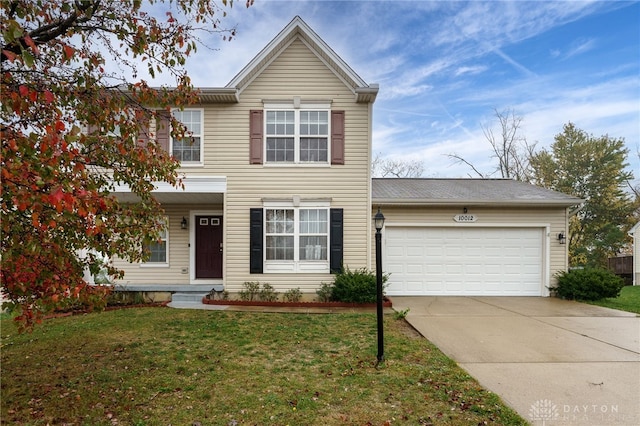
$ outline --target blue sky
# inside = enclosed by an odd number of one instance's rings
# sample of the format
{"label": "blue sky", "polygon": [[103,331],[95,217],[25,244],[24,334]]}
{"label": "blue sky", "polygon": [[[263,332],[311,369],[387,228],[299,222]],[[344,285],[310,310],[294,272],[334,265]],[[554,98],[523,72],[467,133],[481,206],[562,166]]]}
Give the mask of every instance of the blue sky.
{"label": "blue sky", "polygon": [[530,143],[537,142],[539,147],[548,147],[569,120],[590,134],[624,138],[630,151],[630,169],[640,181],[640,2],[532,1],[499,2],[495,1],[293,1],[258,0],[247,10],[243,1],[236,1],[223,24],[237,26],[238,34],[231,43],[212,39],[206,41],[214,50],[202,48],[186,64],[195,86],[223,87],[297,14],[367,82],[380,84],[380,91],[374,107],[373,151],[386,158],[424,161],[426,177],[468,177],[472,172],[469,167],[452,161],[446,154],[458,153],[486,174],[494,169],[489,145],[482,133],[482,126],[495,126],[494,110],[512,109],[523,118],[523,134]]}

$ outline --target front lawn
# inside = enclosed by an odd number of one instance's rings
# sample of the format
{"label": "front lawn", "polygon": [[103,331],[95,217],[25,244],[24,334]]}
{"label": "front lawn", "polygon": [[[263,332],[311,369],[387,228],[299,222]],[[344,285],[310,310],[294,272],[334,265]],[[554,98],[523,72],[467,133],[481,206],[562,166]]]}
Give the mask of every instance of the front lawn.
{"label": "front lawn", "polygon": [[274,314],[218,311],[179,310],[166,308],[138,308],[47,320],[31,334],[18,334],[10,319],[2,319],[1,419],[3,423],[36,425],[55,424],[128,425],[383,425],[387,424],[430,425],[527,424],[514,411],[504,405],[497,396],[487,391],[430,343],[416,334],[405,322],[387,314],[385,321],[385,363],[376,368],[376,314]]}
{"label": "front lawn", "polygon": [[596,305],[640,314],[640,286],[624,286],[618,298],[607,298],[596,301],[588,302]]}

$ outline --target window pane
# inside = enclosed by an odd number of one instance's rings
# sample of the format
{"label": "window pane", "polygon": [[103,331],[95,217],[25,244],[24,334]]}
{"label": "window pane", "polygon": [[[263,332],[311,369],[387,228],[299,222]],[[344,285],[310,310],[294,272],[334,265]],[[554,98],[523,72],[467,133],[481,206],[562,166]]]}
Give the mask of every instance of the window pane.
{"label": "window pane", "polygon": [[268,209],[266,212],[266,218],[265,225],[267,234],[293,234],[294,230],[294,211],[289,209]]}
{"label": "window pane", "polygon": [[266,128],[267,135],[294,135],[294,116],[293,111],[267,111]]}
{"label": "window pane", "polygon": [[267,161],[276,162],[293,162],[295,154],[294,145],[294,138],[267,138],[267,148],[266,152],[267,156]]}
{"label": "window pane", "polygon": [[328,228],[327,209],[300,209],[300,234],[326,234]]}
{"label": "window pane", "polygon": [[188,131],[193,133],[195,135],[200,135],[201,131],[201,111],[195,110],[186,110],[184,111],[174,111],[173,114],[175,118],[179,121],[186,127]]}
{"label": "window pane", "polygon": [[195,162],[200,162],[200,149],[201,137],[191,137],[180,140],[174,141],[173,146],[173,155],[178,161]]}
{"label": "window pane", "polygon": [[299,256],[300,260],[327,260],[327,236],[300,236],[300,245]]}
{"label": "window pane", "polygon": [[294,260],[294,236],[267,236],[266,241],[266,260]]}
{"label": "window pane", "polygon": [[304,136],[311,135],[326,136],[328,131],[328,111],[300,111],[300,134]]}
{"label": "window pane", "polygon": [[166,263],[166,241],[159,242],[153,242],[148,244],[148,248],[150,252],[150,256],[148,262],[151,263]]}
{"label": "window pane", "polygon": [[300,162],[327,162],[328,155],[327,148],[327,138],[301,138],[300,143]]}

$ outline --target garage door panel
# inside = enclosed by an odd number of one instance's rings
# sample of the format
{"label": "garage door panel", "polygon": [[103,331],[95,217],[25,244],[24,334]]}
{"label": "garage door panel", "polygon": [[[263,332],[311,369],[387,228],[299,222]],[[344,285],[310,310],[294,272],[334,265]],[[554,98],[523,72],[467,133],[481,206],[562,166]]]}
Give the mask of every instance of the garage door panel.
{"label": "garage door panel", "polygon": [[387,294],[393,295],[542,295],[543,228],[411,228],[389,227],[385,231],[384,270],[391,273]]}

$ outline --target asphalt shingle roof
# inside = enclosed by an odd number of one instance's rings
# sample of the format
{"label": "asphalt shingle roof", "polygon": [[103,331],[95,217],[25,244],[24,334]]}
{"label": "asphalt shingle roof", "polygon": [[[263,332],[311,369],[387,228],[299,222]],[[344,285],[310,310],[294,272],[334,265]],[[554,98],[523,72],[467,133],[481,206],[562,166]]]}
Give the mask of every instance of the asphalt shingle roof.
{"label": "asphalt shingle roof", "polygon": [[428,205],[475,204],[550,205],[569,206],[579,204],[584,200],[566,194],[550,190],[526,183],[508,179],[448,179],[414,178],[409,179],[397,178],[373,178],[372,183],[372,203],[377,204],[405,204]]}

